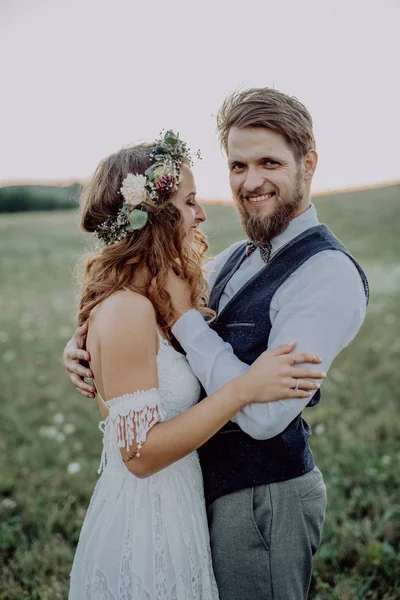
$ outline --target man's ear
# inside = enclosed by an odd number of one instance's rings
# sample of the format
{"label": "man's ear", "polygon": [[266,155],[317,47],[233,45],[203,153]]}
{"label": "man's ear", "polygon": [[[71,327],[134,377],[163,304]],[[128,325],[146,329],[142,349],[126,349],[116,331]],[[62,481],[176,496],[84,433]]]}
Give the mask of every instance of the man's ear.
{"label": "man's ear", "polygon": [[314,150],[310,150],[306,155],[303,162],[304,170],[304,176],[305,180],[311,180],[315,172],[317,166],[318,160],[318,153]]}

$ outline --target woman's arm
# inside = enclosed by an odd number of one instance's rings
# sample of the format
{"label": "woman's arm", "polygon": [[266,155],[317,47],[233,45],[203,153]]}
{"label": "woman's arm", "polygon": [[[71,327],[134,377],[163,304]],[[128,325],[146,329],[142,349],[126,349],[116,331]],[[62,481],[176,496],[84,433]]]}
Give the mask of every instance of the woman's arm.
{"label": "woman's arm", "polygon": [[[140,457],[134,457],[126,463],[127,468],[138,477],[147,477],[189,454],[205,443],[247,403],[256,401],[267,402],[284,397],[306,398],[310,391],[300,390],[294,392],[292,388],[296,385],[294,376],[322,378],[322,374],[310,369],[304,369],[304,375],[291,366],[293,359],[289,352],[295,348],[293,344],[264,353],[245,375],[234,379],[204,400],[178,416],[166,421],[156,423],[147,431],[146,440],[140,451]],[[96,382],[105,399],[117,398],[141,390],[158,389],[157,363],[156,358],[158,342],[154,309],[147,299],[134,293],[124,292],[109,299],[98,313],[92,327],[97,327],[100,353],[101,377],[96,377]],[[136,434],[130,449],[120,448],[123,459],[128,458],[137,447]],[[317,385],[310,381],[309,390],[315,389]],[[159,410],[153,406],[154,415]],[[142,394],[144,403],[147,394]],[[311,358],[302,354],[301,358]]]}

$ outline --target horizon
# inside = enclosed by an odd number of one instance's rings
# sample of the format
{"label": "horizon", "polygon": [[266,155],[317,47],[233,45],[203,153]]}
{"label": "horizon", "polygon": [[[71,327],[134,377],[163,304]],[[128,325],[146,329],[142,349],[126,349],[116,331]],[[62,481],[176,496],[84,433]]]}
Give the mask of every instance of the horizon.
{"label": "horizon", "polygon": [[[311,191],[310,198],[316,198],[324,196],[345,194],[346,193],[359,192],[396,186],[400,186],[400,179],[390,181],[378,182],[360,186],[353,186],[345,188],[338,188],[326,190],[321,190]],[[77,184],[83,186],[86,180],[70,179],[62,181],[60,180],[39,180],[27,182],[28,180],[0,181],[0,189],[13,186],[18,187],[69,187]],[[229,204],[233,203],[232,197],[199,197],[199,202],[203,202],[211,204]]]}

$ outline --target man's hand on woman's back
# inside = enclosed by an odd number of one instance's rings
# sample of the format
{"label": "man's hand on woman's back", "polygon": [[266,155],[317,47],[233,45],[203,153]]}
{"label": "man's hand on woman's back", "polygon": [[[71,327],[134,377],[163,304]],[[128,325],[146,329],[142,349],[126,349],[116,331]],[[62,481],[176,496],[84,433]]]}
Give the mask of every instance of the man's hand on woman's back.
{"label": "man's hand on woman's back", "polygon": [[82,395],[88,398],[94,398],[96,391],[94,386],[85,382],[83,378],[94,378],[90,369],[82,363],[88,363],[90,360],[90,355],[85,349],[86,338],[88,330],[88,321],[81,326],[78,327],[70,340],[65,347],[63,355],[64,364],[71,382]]}

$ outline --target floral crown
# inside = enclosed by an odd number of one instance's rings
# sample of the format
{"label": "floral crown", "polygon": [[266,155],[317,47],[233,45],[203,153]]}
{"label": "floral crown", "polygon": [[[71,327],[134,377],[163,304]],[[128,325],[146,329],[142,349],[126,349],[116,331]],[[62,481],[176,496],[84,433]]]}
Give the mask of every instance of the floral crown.
{"label": "floral crown", "polygon": [[[118,242],[134,231],[142,229],[152,217],[148,208],[161,206],[171,193],[177,190],[181,180],[181,167],[184,162],[191,167],[193,163],[190,152],[185,142],[179,139],[179,134],[168,131],[156,140],[154,149],[150,155],[154,162],[146,171],[144,175],[128,173],[122,183],[120,192],[124,198],[124,202],[116,217],[106,220],[97,227],[95,233],[106,245]],[[200,159],[200,154],[198,150],[196,156]]]}

